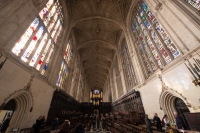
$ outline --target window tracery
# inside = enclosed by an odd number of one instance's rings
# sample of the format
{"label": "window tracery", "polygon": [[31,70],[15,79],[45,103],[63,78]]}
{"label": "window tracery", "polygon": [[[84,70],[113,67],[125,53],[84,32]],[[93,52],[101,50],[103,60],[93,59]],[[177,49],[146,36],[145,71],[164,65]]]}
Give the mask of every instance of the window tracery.
{"label": "window tracery", "polygon": [[133,13],[133,22],[132,29],[133,35],[136,41],[136,48],[138,48],[143,66],[146,71],[147,75],[150,75],[160,67],[161,68],[166,64],[170,63],[173,59],[179,56],[180,54],[179,50],[176,47],[173,42],[165,31],[157,20],[153,13],[151,12],[149,8],[146,4],[145,2],[142,2]]}
{"label": "window tracery", "polygon": [[60,5],[58,0],[54,1],[55,0],[49,0],[43,9],[39,12],[38,17],[34,19],[34,20],[30,25],[25,32],[20,38],[13,48],[12,51],[16,56],[20,57],[22,61],[37,69],[43,76],[47,70],[47,66],[51,59],[54,50],[54,46],[57,42],[62,30],[62,21],[63,19],[62,6]]}
{"label": "window tracery", "polygon": [[200,11],[200,0],[183,0],[185,1],[191,5],[192,6],[199,11]]}
{"label": "window tracery", "polygon": [[72,41],[73,43],[71,36],[66,47],[66,49],[63,56],[63,60],[61,66],[61,67],[58,78],[56,85],[62,89],[64,89],[68,76],[69,72],[69,68],[71,61],[73,53],[72,50]]}
{"label": "window tracery", "polygon": [[122,64],[124,75],[125,80],[126,84],[126,86],[129,90],[132,86],[133,88],[136,84],[137,86],[137,83],[134,70],[133,67],[132,62],[130,58],[130,56],[127,45],[125,39],[124,39],[122,43],[121,50]]}

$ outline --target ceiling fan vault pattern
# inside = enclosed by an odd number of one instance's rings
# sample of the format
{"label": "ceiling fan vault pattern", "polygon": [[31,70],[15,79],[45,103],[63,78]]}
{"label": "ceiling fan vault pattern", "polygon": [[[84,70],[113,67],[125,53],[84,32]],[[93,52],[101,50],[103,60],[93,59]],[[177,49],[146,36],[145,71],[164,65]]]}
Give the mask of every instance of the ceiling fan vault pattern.
{"label": "ceiling fan vault pattern", "polygon": [[132,4],[136,3],[137,0],[66,0],[67,9],[70,17],[70,23],[73,24],[73,30],[75,37],[78,51],[80,55],[81,59],[81,63],[83,67],[87,83],[90,88],[96,87],[103,88],[108,77],[111,66],[113,63],[113,59],[117,51],[117,46],[120,35],[123,29],[122,27],[125,25],[125,21],[128,13]]}

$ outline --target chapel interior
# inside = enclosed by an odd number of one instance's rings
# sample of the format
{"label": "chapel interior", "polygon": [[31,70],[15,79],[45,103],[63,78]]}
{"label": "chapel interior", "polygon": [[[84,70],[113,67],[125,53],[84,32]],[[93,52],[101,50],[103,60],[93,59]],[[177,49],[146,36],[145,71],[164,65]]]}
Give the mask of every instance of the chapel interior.
{"label": "chapel interior", "polygon": [[200,0],[0,0],[0,126],[9,114],[11,116],[9,126],[5,132],[12,132],[13,129],[17,129],[21,133],[32,127],[38,117],[42,115],[46,117],[46,126],[51,125],[51,121],[56,117],[60,119],[67,119],[71,121],[71,133],[76,124],[81,120],[88,120],[91,114],[104,114],[107,119],[108,128],[113,132],[122,131],[126,133],[131,132],[140,132],[140,130],[123,124],[129,123],[130,125],[139,122],[144,123],[145,114],[149,115],[149,119],[153,119],[155,112],[161,119],[166,113],[171,123],[175,123],[174,112],[177,112],[188,130],[200,131],[200,43]]}

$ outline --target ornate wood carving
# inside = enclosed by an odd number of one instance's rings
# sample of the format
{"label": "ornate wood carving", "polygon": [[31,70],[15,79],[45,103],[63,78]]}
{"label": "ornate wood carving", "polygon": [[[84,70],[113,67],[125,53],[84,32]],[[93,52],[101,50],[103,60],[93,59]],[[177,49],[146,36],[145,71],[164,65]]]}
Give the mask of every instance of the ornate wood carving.
{"label": "ornate wood carving", "polygon": [[131,114],[131,112],[135,112],[136,113],[138,118],[135,117],[137,116],[135,114],[131,119],[136,122],[136,119],[137,119],[137,122],[139,117],[140,117],[142,122],[145,113],[143,105],[139,91],[134,91],[132,92],[131,92],[119,100],[115,102],[112,106],[112,110],[114,113],[115,114],[121,113],[122,114]]}

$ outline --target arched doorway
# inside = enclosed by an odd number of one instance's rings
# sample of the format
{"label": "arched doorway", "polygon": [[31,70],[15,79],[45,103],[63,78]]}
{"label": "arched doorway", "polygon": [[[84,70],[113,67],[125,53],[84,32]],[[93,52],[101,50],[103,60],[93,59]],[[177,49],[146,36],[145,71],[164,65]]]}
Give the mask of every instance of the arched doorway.
{"label": "arched doorway", "polygon": [[1,109],[0,111],[4,110],[8,110],[10,111],[9,113],[13,112],[12,113],[12,119],[10,121],[9,126],[6,131],[7,132],[12,132],[10,131],[14,128],[20,128],[18,129],[26,128],[27,121],[30,113],[32,110],[33,104],[33,100],[32,96],[30,92],[25,90],[21,90],[19,91],[14,93],[10,95],[9,96],[9,97],[5,99],[3,104],[1,106],[0,105]]}
{"label": "arched doorway", "polygon": [[16,107],[16,103],[14,99],[10,99],[12,100],[8,101],[8,103],[4,106],[2,110],[0,110],[0,130],[2,127],[2,123],[6,120],[9,115],[11,120],[12,117]]}
{"label": "arched doorway", "polygon": [[[164,113],[168,115],[170,122],[175,122],[174,112],[177,111],[175,112],[179,113],[185,122],[186,124],[186,120],[184,114],[184,113],[189,112],[190,112],[188,107],[187,106],[188,102],[185,100],[187,99],[175,91],[171,89],[169,90],[170,89],[162,91],[161,95],[160,96],[160,105],[161,109],[165,112]],[[187,127],[187,124],[186,125]]]}
{"label": "arched doorway", "polygon": [[182,99],[178,98],[176,98],[175,101],[175,107],[177,112],[182,120],[182,121],[184,125],[184,129],[189,129],[189,127],[186,119],[184,113],[186,113],[190,112],[188,108]]}

